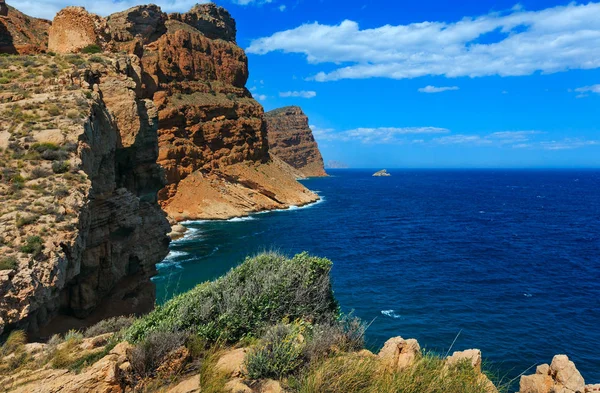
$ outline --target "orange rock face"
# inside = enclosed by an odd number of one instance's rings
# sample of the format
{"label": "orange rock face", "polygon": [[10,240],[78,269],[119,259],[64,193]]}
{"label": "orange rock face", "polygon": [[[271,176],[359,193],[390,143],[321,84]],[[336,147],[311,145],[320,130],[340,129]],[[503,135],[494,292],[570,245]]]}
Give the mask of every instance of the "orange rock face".
{"label": "orange rock face", "polygon": [[307,116],[302,112],[301,108],[295,106],[291,106],[274,110],[266,113],[265,117],[267,126],[267,132],[270,152],[276,155],[288,164],[295,168],[303,175],[307,177],[316,177],[327,176],[324,167],[324,162],[309,125]]}
{"label": "orange rock face", "polygon": [[[80,8],[69,7],[58,14],[50,33],[51,50],[59,52],[74,52],[94,42],[107,51],[125,51],[140,58],[140,95],[153,101],[158,112],[159,164],[164,168],[167,184],[159,193],[159,201],[163,209],[175,220],[202,218],[227,218],[261,210],[305,204],[317,200],[316,196],[294,180],[302,174],[270,156],[263,109],[245,87],[248,76],[248,60],[243,50],[235,44],[236,24],[227,11],[212,4],[195,5],[188,13],[164,14],[156,5],[140,6],[109,16],[105,19],[87,13]],[[121,108],[124,121],[120,128],[131,129],[129,135],[134,135],[138,122],[132,109]]]}
{"label": "orange rock face", "polygon": [[19,54],[32,54],[44,52],[47,48],[48,30],[51,24],[50,21],[31,17],[24,14],[11,7],[8,7],[4,1],[0,1],[0,53]]}
{"label": "orange rock face", "polygon": [[102,37],[106,29],[106,21],[102,18],[96,15],[89,13],[82,7],[66,7],[57,14],[54,19],[49,31],[48,49],[53,52],[62,53],[71,53],[76,52],[90,45],[99,45]]}

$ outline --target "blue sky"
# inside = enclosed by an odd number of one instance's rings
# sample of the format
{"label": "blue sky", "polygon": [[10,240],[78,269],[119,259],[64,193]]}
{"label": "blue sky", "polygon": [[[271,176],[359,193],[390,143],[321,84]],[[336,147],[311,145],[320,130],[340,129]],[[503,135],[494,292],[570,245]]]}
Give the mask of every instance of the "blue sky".
{"label": "blue sky", "polygon": [[[308,116],[325,159],[345,162],[353,167],[600,167],[600,3],[571,3],[564,1],[472,1],[450,2],[438,0],[403,1],[397,0],[221,0],[215,2],[230,10],[238,25],[238,44],[248,52],[251,75],[247,86],[267,110],[287,105],[300,105]],[[49,17],[69,1],[62,0],[20,1],[18,8],[33,15]],[[84,5],[91,11],[104,15],[144,1],[74,0],[70,4]],[[165,11],[184,11],[196,2],[186,0],[158,1]]]}

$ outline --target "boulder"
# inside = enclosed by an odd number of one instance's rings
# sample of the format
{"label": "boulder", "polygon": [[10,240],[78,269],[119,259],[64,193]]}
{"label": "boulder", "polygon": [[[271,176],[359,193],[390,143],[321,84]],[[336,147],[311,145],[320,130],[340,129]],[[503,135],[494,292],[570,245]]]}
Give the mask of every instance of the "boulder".
{"label": "boulder", "polygon": [[552,374],[556,382],[556,392],[561,393],[584,392],[585,388],[585,381],[575,366],[575,364],[565,355],[556,355],[551,363],[550,368]]}
{"label": "boulder", "polygon": [[551,392],[554,386],[554,382],[551,376],[542,374],[534,374],[527,376],[522,376],[520,382],[520,386],[519,393],[547,393]]}
{"label": "boulder", "polygon": [[599,393],[600,391],[600,384],[595,384],[593,385],[586,385],[585,388],[585,393]]}
{"label": "boulder", "polygon": [[168,389],[166,393],[200,393],[200,379],[198,375],[194,375],[182,381],[173,387]]}
{"label": "boulder", "polygon": [[[584,380],[572,361],[565,355],[556,355],[553,359],[551,365],[544,364],[537,367],[535,374],[521,377],[519,393],[585,393],[587,388]],[[594,390],[589,391],[594,393]]]}
{"label": "boulder", "polygon": [[284,393],[284,391],[279,382],[275,380],[267,379],[262,385],[260,391],[260,393]]}
{"label": "boulder", "polygon": [[241,378],[236,378],[232,380],[231,380],[225,384],[225,390],[226,392],[235,393],[253,393],[252,389],[245,384]]}
{"label": "boulder", "polygon": [[0,16],[7,16],[8,14],[8,7],[6,4],[4,0],[0,0]]}
{"label": "boulder", "polygon": [[223,372],[234,377],[237,377],[243,374],[244,370],[244,362],[247,350],[244,348],[238,348],[230,351],[224,354],[218,361],[216,365],[216,369],[221,372]]}
{"label": "boulder", "polygon": [[465,361],[468,361],[479,374],[481,371],[482,358],[480,349],[469,349],[462,351],[457,351],[447,358],[447,363],[449,366],[453,366]]}
{"label": "boulder", "polygon": [[378,354],[379,358],[385,363],[396,370],[401,370],[413,364],[420,354],[420,346],[416,339],[410,339],[406,340],[398,336],[388,340]]}

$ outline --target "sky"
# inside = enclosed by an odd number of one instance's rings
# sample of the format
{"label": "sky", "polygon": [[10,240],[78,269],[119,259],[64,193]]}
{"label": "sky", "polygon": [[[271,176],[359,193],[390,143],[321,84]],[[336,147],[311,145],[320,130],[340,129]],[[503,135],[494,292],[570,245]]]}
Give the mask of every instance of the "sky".
{"label": "sky", "polygon": [[[375,168],[477,168],[600,167],[600,2],[473,0],[451,2],[438,0],[216,0],[217,4],[228,9],[237,22],[238,31],[237,42],[248,53],[250,73],[247,87],[267,111],[286,105],[299,105],[306,113],[325,160],[342,162],[352,167]],[[105,15],[145,2],[134,0],[19,0],[7,1],[29,15],[50,18],[65,5],[83,5],[90,11]],[[197,0],[153,0],[167,12],[187,11]]]}

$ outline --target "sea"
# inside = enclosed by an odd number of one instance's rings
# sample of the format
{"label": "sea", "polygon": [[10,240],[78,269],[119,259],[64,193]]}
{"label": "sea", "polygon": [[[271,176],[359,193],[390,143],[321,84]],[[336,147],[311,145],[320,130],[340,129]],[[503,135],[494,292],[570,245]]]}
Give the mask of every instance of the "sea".
{"label": "sea", "polygon": [[302,182],[322,198],[312,205],[257,214],[227,221],[191,221],[183,224],[190,229],[185,237],[172,243],[170,255],[159,265],[159,275],[153,279],[157,286],[157,301],[161,302],[202,282],[219,277],[251,255],[267,250],[275,250],[291,255],[304,251],[331,259],[334,264],[332,275],[335,294],[344,312],[353,314],[367,323],[366,343],[375,351],[390,337],[416,338],[424,349],[443,355],[456,350],[479,348],[483,354],[485,367],[507,382],[523,373],[535,373],[535,364],[550,363],[554,354],[566,354],[574,361],[587,383],[600,383],[600,170],[389,170],[391,177],[372,177],[374,170],[329,170],[330,177],[309,179]]}

